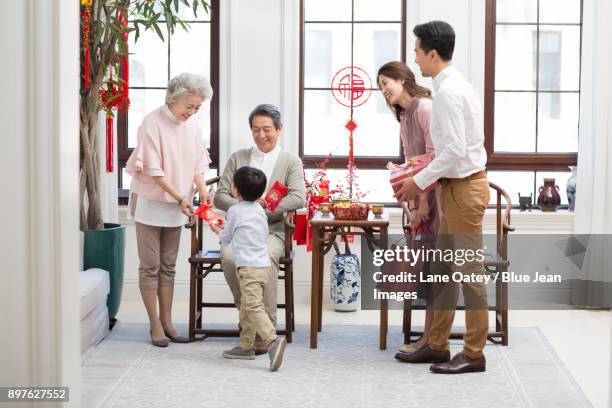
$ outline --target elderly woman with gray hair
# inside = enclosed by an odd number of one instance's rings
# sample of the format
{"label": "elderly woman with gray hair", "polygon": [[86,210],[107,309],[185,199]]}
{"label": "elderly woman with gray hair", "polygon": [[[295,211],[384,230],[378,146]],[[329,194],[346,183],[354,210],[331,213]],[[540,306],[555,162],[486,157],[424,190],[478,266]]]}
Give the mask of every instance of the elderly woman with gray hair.
{"label": "elderly woman with gray hair", "polygon": [[[248,120],[254,143],[253,147],[237,151],[231,155],[222,174],[214,200],[215,206],[226,212],[239,201],[232,195],[231,188],[234,172],[244,166],[254,167],[263,171],[266,176],[267,184],[264,197],[276,180],[286,186],[289,190],[273,211],[266,207],[266,203],[261,197],[258,201],[264,209],[267,215],[269,230],[267,245],[275,280],[264,289],[263,298],[265,310],[275,327],[277,319],[277,281],[279,260],[284,253],[284,213],[304,207],[305,189],[302,161],[297,155],[282,150],[279,141],[283,128],[281,113],[277,107],[269,104],[257,105],[249,115]],[[230,246],[222,247],[221,259],[225,278],[232,293],[236,307],[240,307],[241,295],[235,260]],[[267,346],[257,335],[255,353],[260,354],[267,352]]]}
{"label": "elderly woman with gray hair", "polygon": [[[174,287],[175,265],[179,247],[181,228],[193,213],[192,201],[196,190],[200,196],[200,201],[210,203],[206,188],[204,174],[210,162],[208,154],[202,142],[202,128],[197,119],[192,117],[196,114],[205,100],[210,100],[213,92],[208,79],[199,75],[184,73],[170,80],[167,87],[165,104],[147,115],[138,129],[137,145],[126,164],[126,170],[131,177],[129,212],[135,223],[139,262],[139,285],[143,301],[149,318],[151,342],[154,346],[166,347],[169,341],[186,344],[188,338],[179,336],[172,323],[171,314]],[[159,301],[159,316],[156,308]]]}

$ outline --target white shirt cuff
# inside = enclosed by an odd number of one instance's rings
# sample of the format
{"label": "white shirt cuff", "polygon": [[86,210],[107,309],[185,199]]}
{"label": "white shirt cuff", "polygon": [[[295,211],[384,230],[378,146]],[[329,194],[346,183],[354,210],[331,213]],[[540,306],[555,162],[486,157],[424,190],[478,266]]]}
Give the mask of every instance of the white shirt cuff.
{"label": "white shirt cuff", "polygon": [[424,169],[413,177],[414,182],[418,186],[420,190],[424,190],[436,181],[436,179],[426,167],[425,169]]}

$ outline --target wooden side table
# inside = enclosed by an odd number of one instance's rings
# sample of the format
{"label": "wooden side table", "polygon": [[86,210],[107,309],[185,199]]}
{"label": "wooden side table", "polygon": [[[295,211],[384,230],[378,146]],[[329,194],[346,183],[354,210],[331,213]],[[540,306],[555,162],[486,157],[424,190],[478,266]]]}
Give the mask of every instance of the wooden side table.
{"label": "wooden side table", "polygon": [[[332,247],[335,240],[338,236],[353,235],[359,235],[364,237],[371,248],[375,246],[382,249],[387,249],[389,220],[387,210],[380,216],[376,217],[370,212],[367,220],[336,220],[332,214],[323,215],[321,212],[317,212],[310,222],[312,229],[312,269],[310,347],[316,350],[318,332],[322,331],[322,308],[324,256]],[[381,300],[380,311],[380,350],[386,350],[388,319],[388,300]]]}

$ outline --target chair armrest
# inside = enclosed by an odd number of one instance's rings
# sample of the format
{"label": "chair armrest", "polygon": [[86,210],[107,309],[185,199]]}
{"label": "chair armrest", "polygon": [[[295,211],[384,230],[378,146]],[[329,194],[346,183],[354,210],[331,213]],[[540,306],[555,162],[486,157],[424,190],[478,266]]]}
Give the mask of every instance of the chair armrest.
{"label": "chair armrest", "polygon": [[[502,188],[496,184],[489,181],[490,187],[494,189],[499,194],[504,197],[506,203],[502,220],[502,224],[503,232],[510,232],[516,229],[510,225],[510,213],[512,206],[511,199],[507,192]],[[501,203],[497,203],[500,205],[501,207]]]}
{"label": "chair armrest", "polygon": [[290,257],[292,249],[292,245],[293,233],[295,229],[295,225],[292,218],[296,215],[297,211],[293,210],[294,211],[287,212],[284,217],[285,231],[285,257]]}
{"label": "chair armrest", "polygon": [[189,219],[189,221],[183,226],[187,229],[193,229],[196,227],[197,223],[197,217],[195,216],[190,216]]}
{"label": "chair armrest", "polygon": [[219,182],[221,177],[219,176],[217,176],[210,179],[206,180],[206,186],[210,186],[211,185]]}

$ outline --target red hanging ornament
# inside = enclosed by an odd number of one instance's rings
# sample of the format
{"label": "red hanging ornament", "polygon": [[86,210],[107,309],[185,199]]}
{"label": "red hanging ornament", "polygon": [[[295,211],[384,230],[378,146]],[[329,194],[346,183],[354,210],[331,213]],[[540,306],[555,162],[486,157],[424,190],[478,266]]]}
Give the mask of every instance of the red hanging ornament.
{"label": "red hanging ornament", "polygon": [[354,162],[354,142],[353,133],[351,130],[349,137],[349,166],[353,167],[352,166]]}
{"label": "red hanging ornament", "polygon": [[91,16],[90,11],[90,7],[92,3],[92,0],[81,0],[81,5],[84,6],[83,17],[83,36],[84,58],[83,74],[84,78],[84,85],[85,89],[89,89],[90,85],[90,58],[89,35],[90,31],[89,22]]}
{"label": "red hanging ornament", "polygon": [[119,90],[118,91],[113,82],[113,69],[111,66],[110,72],[110,76],[109,81],[106,82],[106,89],[102,86],[100,87],[99,94],[100,98],[99,101],[100,109],[103,109],[109,112],[113,109],[117,109],[121,101],[122,91]]}
{"label": "red hanging ornament", "polygon": [[318,187],[319,187],[319,196],[322,198],[323,202],[329,202],[329,184],[330,184],[329,180],[323,180],[325,179],[321,180]]}
{"label": "red hanging ornament", "polygon": [[356,122],[352,118],[347,122],[345,126],[349,132],[349,147],[348,166],[347,164],[348,172],[349,196],[352,197],[353,191],[354,169],[354,142],[353,133],[358,126]]}
{"label": "red hanging ornament", "polygon": [[114,170],[114,130],[113,115],[111,111],[107,111],[106,120],[106,172],[111,174]]}

